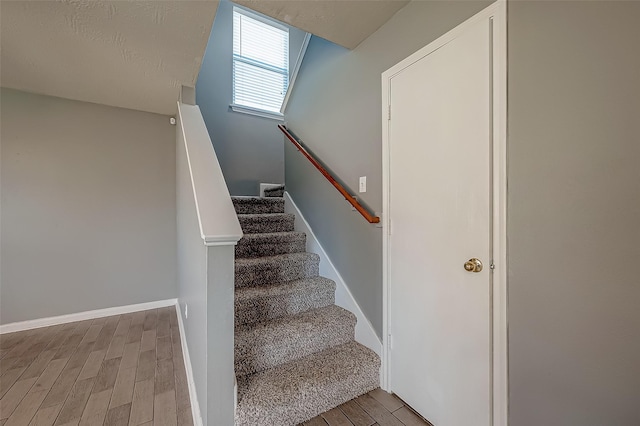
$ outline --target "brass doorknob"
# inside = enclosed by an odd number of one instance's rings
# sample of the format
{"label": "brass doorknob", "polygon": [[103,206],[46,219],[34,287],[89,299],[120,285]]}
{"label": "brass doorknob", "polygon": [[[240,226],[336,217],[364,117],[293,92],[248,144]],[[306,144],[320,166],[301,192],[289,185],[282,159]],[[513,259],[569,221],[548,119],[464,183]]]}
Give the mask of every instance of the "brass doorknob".
{"label": "brass doorknob", "polygon": [[482,271],[483,267],[483,266],[482,262],[478,259],[477,258],[473,258],[464,263],[464,269],[469,272],[474,272],[476,273]]}

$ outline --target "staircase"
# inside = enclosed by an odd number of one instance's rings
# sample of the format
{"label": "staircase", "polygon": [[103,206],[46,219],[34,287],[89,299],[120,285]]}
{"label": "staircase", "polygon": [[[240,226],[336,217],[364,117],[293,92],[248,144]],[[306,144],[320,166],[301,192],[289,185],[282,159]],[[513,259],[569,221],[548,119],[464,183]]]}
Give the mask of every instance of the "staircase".
{"label": "staircase", "polygon": [[235,368],[238,384],[238,403],[235,421],[236,426],[277,426],[296,425],[379,386],[380,360],[374,352],[354,341],[356,318],[352,313],[335,305],[335,282],[319,276],[319,256],[305,251],[306,237],[304,233],[294,231],[294,215],[284,213],[283,188],[278,188],[265,193],[265,197],[232,197],[244,235],[236,247],[235,276]]}

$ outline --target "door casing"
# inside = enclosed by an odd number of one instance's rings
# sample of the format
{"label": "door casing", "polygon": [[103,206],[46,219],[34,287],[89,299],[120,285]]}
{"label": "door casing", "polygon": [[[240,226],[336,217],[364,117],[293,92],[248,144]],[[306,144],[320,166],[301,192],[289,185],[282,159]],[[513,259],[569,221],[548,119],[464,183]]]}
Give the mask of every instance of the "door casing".
{"label": "door casing", "polygon": [[383,233],[383,340],[381,387],[389,392],[390,379],[389,356],[390,341],[389,336],[389,234],[391,227],[391,219],[388,214],[390,210],[390,196],[389,127],[391,78],[407,67],[456,38],[469,26],[483,20],[491,20],[493,29],[492,51],[493,57],[492,91],[493,133],[492,172],[493,194],[492,212],[493,222],[493,261],[495,266],[493,279],[492,298],[492,394],[492,426],[508,426],[508,369],[507,346],[507,253],[506,249],[507,161],[507,29],[506,0],[499,0],[383,73],[382,78],[382,137],[383,203],[382,223]]}

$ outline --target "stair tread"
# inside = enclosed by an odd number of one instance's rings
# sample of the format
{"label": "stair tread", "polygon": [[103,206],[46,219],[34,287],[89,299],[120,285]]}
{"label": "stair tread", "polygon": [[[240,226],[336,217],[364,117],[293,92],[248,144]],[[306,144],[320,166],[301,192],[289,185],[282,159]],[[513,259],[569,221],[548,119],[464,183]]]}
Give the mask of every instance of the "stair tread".
{"label": "stair tread", "polygon": [[289,315],[294,315],[314,309],[335,304],[335,291],[336,285],[334,281],[323,277],[314,277],[286,282],[253,287],[239,287],[235,293],[235,324],[247,324],[275,319]]}
{"label": "stair tread", "polygon": [[234,200],[244,201],[245,200],[265,200],[269,201],[276,200],[283,200],[282,198],[274,197],[264,197],[252,195],[247,195],[243,196],[231,196],[231,199]]}
{"label": "stair tread", "polygon": [[284,213],[284,198],[269,198],[250,196],[240,196],[242,197],[233,196],[232,201],[235,209],[237,213]]}
{"label": "stair tread", "polygon": [[327,286],[335,289],[335,281],[319,276],[315,277],[302,279],[253,287],[244,287],[236,289],[235,296],[236,301],[257,298],[261,297],[288,294],[298,291],[304,291],[314,287],[322,286],[323,287]]}
{"label": "stair tread", "polygon": [[274,232],[251,234],[245,234],[236,245],[235,251],[237,259],[262,257],[267,256],[274,256],[279,254],[294,253],[300,253],[305,251],[307,247],[307,235],[303,232],[287,231],[285,232]]}
{"label": "stair tread", "polygon": [[314,259],[319,261],[319,255],[314,253],[306,252],[299,252],[297,253],[288,253],[271,256],[265,256],[257,258],[246,258],[236,259],[235,262],[236,266],[255,265],[270,263],[278,263],[287,260],[299,260]]}
{"label": "stair tread", "polygon": [[238,378],[238,405],[235,424],[239,426],[296,425],[326,411],[378,387],[380,362],[379,358],[373,351],[353,341],[264,371]]}
{"label": "stair tread", "polygon": [[241,287],[256,286],[300,279],[314,277],[319,275],[319,264],[320,258],[316,253],[301,252],[274,255],[252,258],[239,258],[235,260],[235,284],[236,288]]}
{"label": "stair tread", "polygon": [[243,237],[239,240],[235,248],[235,252],[236,258],[254,258],[289,253],[304,252],[306,249],[306,234],[302,232],[289,231],[283,232],[255,233],[245,233]]}
{"label": "stair tread", "polygon": [[244,234],[241,240],[264,240],[293,239],[302,240],[306,239],[306,235],[304,232],[294,231],[285,231],[281,232],[256,233],[248,234]]}
{"label": "stair tread", "polygon": [[271,336],[278,335],[281,340],[287,339],[300,338],[308,339],[310,336],[304,334],[315,328],[318,329],[330,323],[341,321],[347,323],[351,323],[355,326],[356,318],[354,314],[336,305],[332,305],[325,307],[316,309],[295,315],[253,324],[236,326],[235,335],[236,343],[247,341],[247,343],[258,344],[258,339],[267,342],[274,342],[271,338],[262,338],[267,335]]}
{"label": "stair tread", "polygon": [[242,229],[245,234],[267,233],[286,232],[294,231],[294,225],[295,215],[286,213],[253,213],[251,214],[237,214],[238,219]]}
{"label": "stair tread", "polygon": [[331,305],[294,315],[252,324],[238,325],[235,331],[235,366],[237,375],[242,375],[264,370],[339,345],[346,343],[354,339],[356,320],[355,315],[348,311],[335,305]]}
{"label": "stair tread", "polygon": [[242,219],[249,218],[266,218],[287,217],[295,217],[295,215],[290,213],[245,213],[241,214],[237,214],[238,217]]}

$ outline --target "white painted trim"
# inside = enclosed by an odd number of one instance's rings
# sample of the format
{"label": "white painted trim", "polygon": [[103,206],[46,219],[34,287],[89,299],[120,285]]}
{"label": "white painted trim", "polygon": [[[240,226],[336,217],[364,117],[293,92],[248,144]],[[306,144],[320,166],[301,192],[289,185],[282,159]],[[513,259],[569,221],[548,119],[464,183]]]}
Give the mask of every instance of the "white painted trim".
{"label": "white painted trim", "polygon": [[494,230],[494,262],[496,266],[494,273],[493,300],[493,426],[508,426],[508,319],[507,315],[508,301],[507,294],[508,288],[507,263],[507,184],[508,180],[507,171],[507,57],[507,0],[500,0],[496,3],[493,21],[494,37],[494,74],[493,78],[494,90],[494,158]]}
{"label": "white painted trim", "polygon": [[264,118],[271,119],[283,122],[284,120],[284,116],[282,113],[265,110],[257,108],[251,107],[235,104],[230,104],[230,108],[235,112],[256,116]]}
{"label": "white painted trim", "polygon": [[197,105],[188,105],[178,102],[178,108],[177,143],[185,150],[201,236],[205,245],[209,246],[218,245],[235,245],[243,235],[226,183],[201,112]]}
{"label": "white painted trim", "polygon": [[4,324],[0,326],[0,334],[10,333],[38,328],[67,323],[118,315],[152,309],[161,308],[177,304],[177,299],[168,299],[166,300],[156,301],[116,307],[87,311],[57,316]]}
{"label": "white painted trim", "polygon": [[283,115],[284,114],[295,83],[310,41],[311,37],[311,33],[306,33],[297,58],[293,70],[290,74],[289,82],[287,90],[280,111]]}
{"label": "white painted trim", "polygon": [[493,361],[492,365],[493,401],[493,426],[508,426],[508,416],[507,278],[506,225],[507,187],[506,161],[507,117],[507,40],[506,33],[507,27],[506,0],[499,0],[399,63],[382,74],[382,132],[383,208],[382,220],[383,232],[383,342],[381,387],[390,392],[390,376],[388,343],[389,327],[389,241],[390,219],[388,214],[390,206],[389,134],[388,111],[390,99],[390,81],[392,77],[430,53],[450,42],[464,31],[466,27],[483,20],[492,20],[494,24],[493,42],[494,64],[493,84],[494,150],[493,164],[494,170],[494,201],[493,205],[494,227],[494,255],[493,318],[492,341]]}
{"label": "white painted trim", "polygon": [[204,237],[204,245],[208,247],[213,246],[226,246],[230,245],[233,246],[237,245],[237,241],[235,241],[236,235],[221,235],[214,237]]}
{"label": "white painted trim", "polygon": [[203,426],[202,419],[198,402],[193,374],[183,321],[180,306],[176,298],[158,301],[87,311],[71,314],[12,323],[0,325],[0,334],[10,333],[55,325],[130,313],[173,306],[176,308],[183,352],[183,357],[187,378],[193,419],[195,426]]}
{"label": "white painted trim", "polygon": [[281,22],[270,17],[266,15],[262,14],[242,5],[234,4],[233,9],[239,13],[248,17],[256,20],[279,29],[283,31],[289,31],[289,27]]}
{"label": "white painted trim", "polygon": [[183,353],[183,357],[187,379],[191,405],[193,422],[194,422],[194,426],[203,426],[203,422],[199,405],[193,374],[192,365],[191,365],[189,352],[187,344],[186,336],[180,304],[176,302],[176,309]]}
{"label": "white painted trim", "polygon": [[336,305],[348,310],[356,315],[357,320],[355,334],[355,340],[373,351],[380,356],[382,351],[382,344],[370,322],[364,314],[349,289],[341,274],[337,270],[308,223],[289,194],[290,193],[284,192],[285,206],[285,212],[296,215],[295,226],[296,231],[304,232],[307,236],[307,250],[320,255],[320,275],[335,281],[336,285]]}

